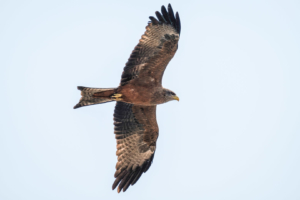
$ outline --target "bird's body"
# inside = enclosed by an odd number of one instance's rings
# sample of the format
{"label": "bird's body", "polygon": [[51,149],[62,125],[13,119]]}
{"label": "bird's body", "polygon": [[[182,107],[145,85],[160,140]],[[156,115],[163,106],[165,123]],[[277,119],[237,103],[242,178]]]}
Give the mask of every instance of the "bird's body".
{"label": "bird's body", "polygon": [[122,95],[121,97],[123,102],[139,105],[145,105],[147,106],[160,104],[165,103],[158,97],[162,96],[163,90],[162,88],[158,87],[153,87],[152,90],[148,91],[146,87],[142,86],[140,86],[132,87],[132,84],[128,85],[122,86],[118,89],[118,92],[117,93]]}
{"label": "bird's body", "polygon": [[135,184],[142,174],[148,170],[152,162],[156,148],[156,141],[158,137],[158,127],[156,119],[156,105],[164,103],[173,100],[179,100],[175,93],[162,87],[162,78],[166,67],[177,51],[180,31],[181,27],[178,12],[175,17],[171,6],[169,3],[168,10],[162,5],[162,14],[156,12],[157,19],[150,17],[151,21],[146,28],[146,31],[133,51],[124,69],[119,87],[117,88],[97,88],[77,87],[81,91],[82,97],[79,102],[74,108],[114,101],[117,101],[114,114],[115,128],[115,136],[117,140],[117,151],[118,161],[116,166],[115,181],[113,185],[113,189],[119,185],[118,192],[122,190],[126,191],[129,186]]}

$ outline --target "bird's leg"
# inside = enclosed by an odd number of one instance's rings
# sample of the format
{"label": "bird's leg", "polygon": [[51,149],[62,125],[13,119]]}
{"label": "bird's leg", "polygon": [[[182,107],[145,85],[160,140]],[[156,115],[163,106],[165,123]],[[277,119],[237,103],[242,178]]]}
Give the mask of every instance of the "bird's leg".
{"label": "bird's leg", "polygon": [[115,93],[117,94],[114,94],[110,97],[114,100],[117,101],[121,101],[122,100],[121,96],[122,98],[122,94]]}

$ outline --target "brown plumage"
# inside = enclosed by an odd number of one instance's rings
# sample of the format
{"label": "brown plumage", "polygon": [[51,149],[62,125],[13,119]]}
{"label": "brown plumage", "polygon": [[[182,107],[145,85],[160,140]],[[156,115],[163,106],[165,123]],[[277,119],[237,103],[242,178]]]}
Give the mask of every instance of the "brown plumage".
{"label": "brown plumage", "polygon": [[162,78],[166,67],[177,51],[179,36],[181,28],[178,12],[175,17],[170,3],[167,10],[163,5],[160,12],[156,12],[157,19],[153,17],[149,17],[151,21],[146,28],[146,31],[133,51],[123,71],[120,84],[118,88],[96,88],[78,87],[81,92],[82,97],[79,102],[74,108],[114,101],[117,101],[114,114],[115,136],[117,143],[117,151],[118,161],[116,165],[115,180],[112,187],[114,190],[118,185],[118,193],[122,190],[125,192],[129,186],[135,184],[143,173],[149,169],[153,160],[156,147],[156,141],[158,137],[158,127],[156,119],[156,105],[164,103],[173,100],[179,100],[175,93],[162,87]]}

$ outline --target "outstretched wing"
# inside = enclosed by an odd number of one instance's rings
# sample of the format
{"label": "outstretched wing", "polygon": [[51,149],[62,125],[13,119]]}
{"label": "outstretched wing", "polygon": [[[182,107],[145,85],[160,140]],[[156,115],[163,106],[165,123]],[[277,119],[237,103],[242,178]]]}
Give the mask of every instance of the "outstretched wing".
{"label": "outstretched wing", "polygon": [[173,57],[177,50],[180,31],[181,29],[180,21],[178,11],[175,18],[171,5],[169,3],[168,8],[168,12],[163,5],[160,12],[162,13],[156,12],[157,19],[153,17],[149,17],[151,21],[146,28],[146,31],[133,51],[129,59],[124,68],[120,85],[125,85],[131,81],[138,78],[140,82],[147,84],[149,80],[153,82],[157,85],[161,85],[161,82],[164,71],[169,62]]}
{"label": "outstretched wing", "polygon": [[117,102],[114,114],[115,136],[117,140],[117,151],[118,161],[116,165],[115,180],[112,187],[114,190],[119,184],[118,191],[119,193],[123,188],[123,192],[125,192],[129,186],[135,184],[143,173],[147,171],[151,165],[154,155],[156,147],[156,142],[158,135],[158,126],[156,120],[156,106],[143,106],[130,104],[122,102]]}

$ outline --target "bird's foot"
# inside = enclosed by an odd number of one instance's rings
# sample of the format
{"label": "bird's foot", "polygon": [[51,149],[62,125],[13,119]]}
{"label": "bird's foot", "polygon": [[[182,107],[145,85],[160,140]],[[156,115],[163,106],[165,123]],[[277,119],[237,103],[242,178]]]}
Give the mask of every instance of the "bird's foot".
{"label": "bird's foot", "polygon": [[116,101],[121,101],[122,100],[121,96],[122,98],[122,94],[119,94],[117,93],[113,95],[112,94],[111,98]]}

